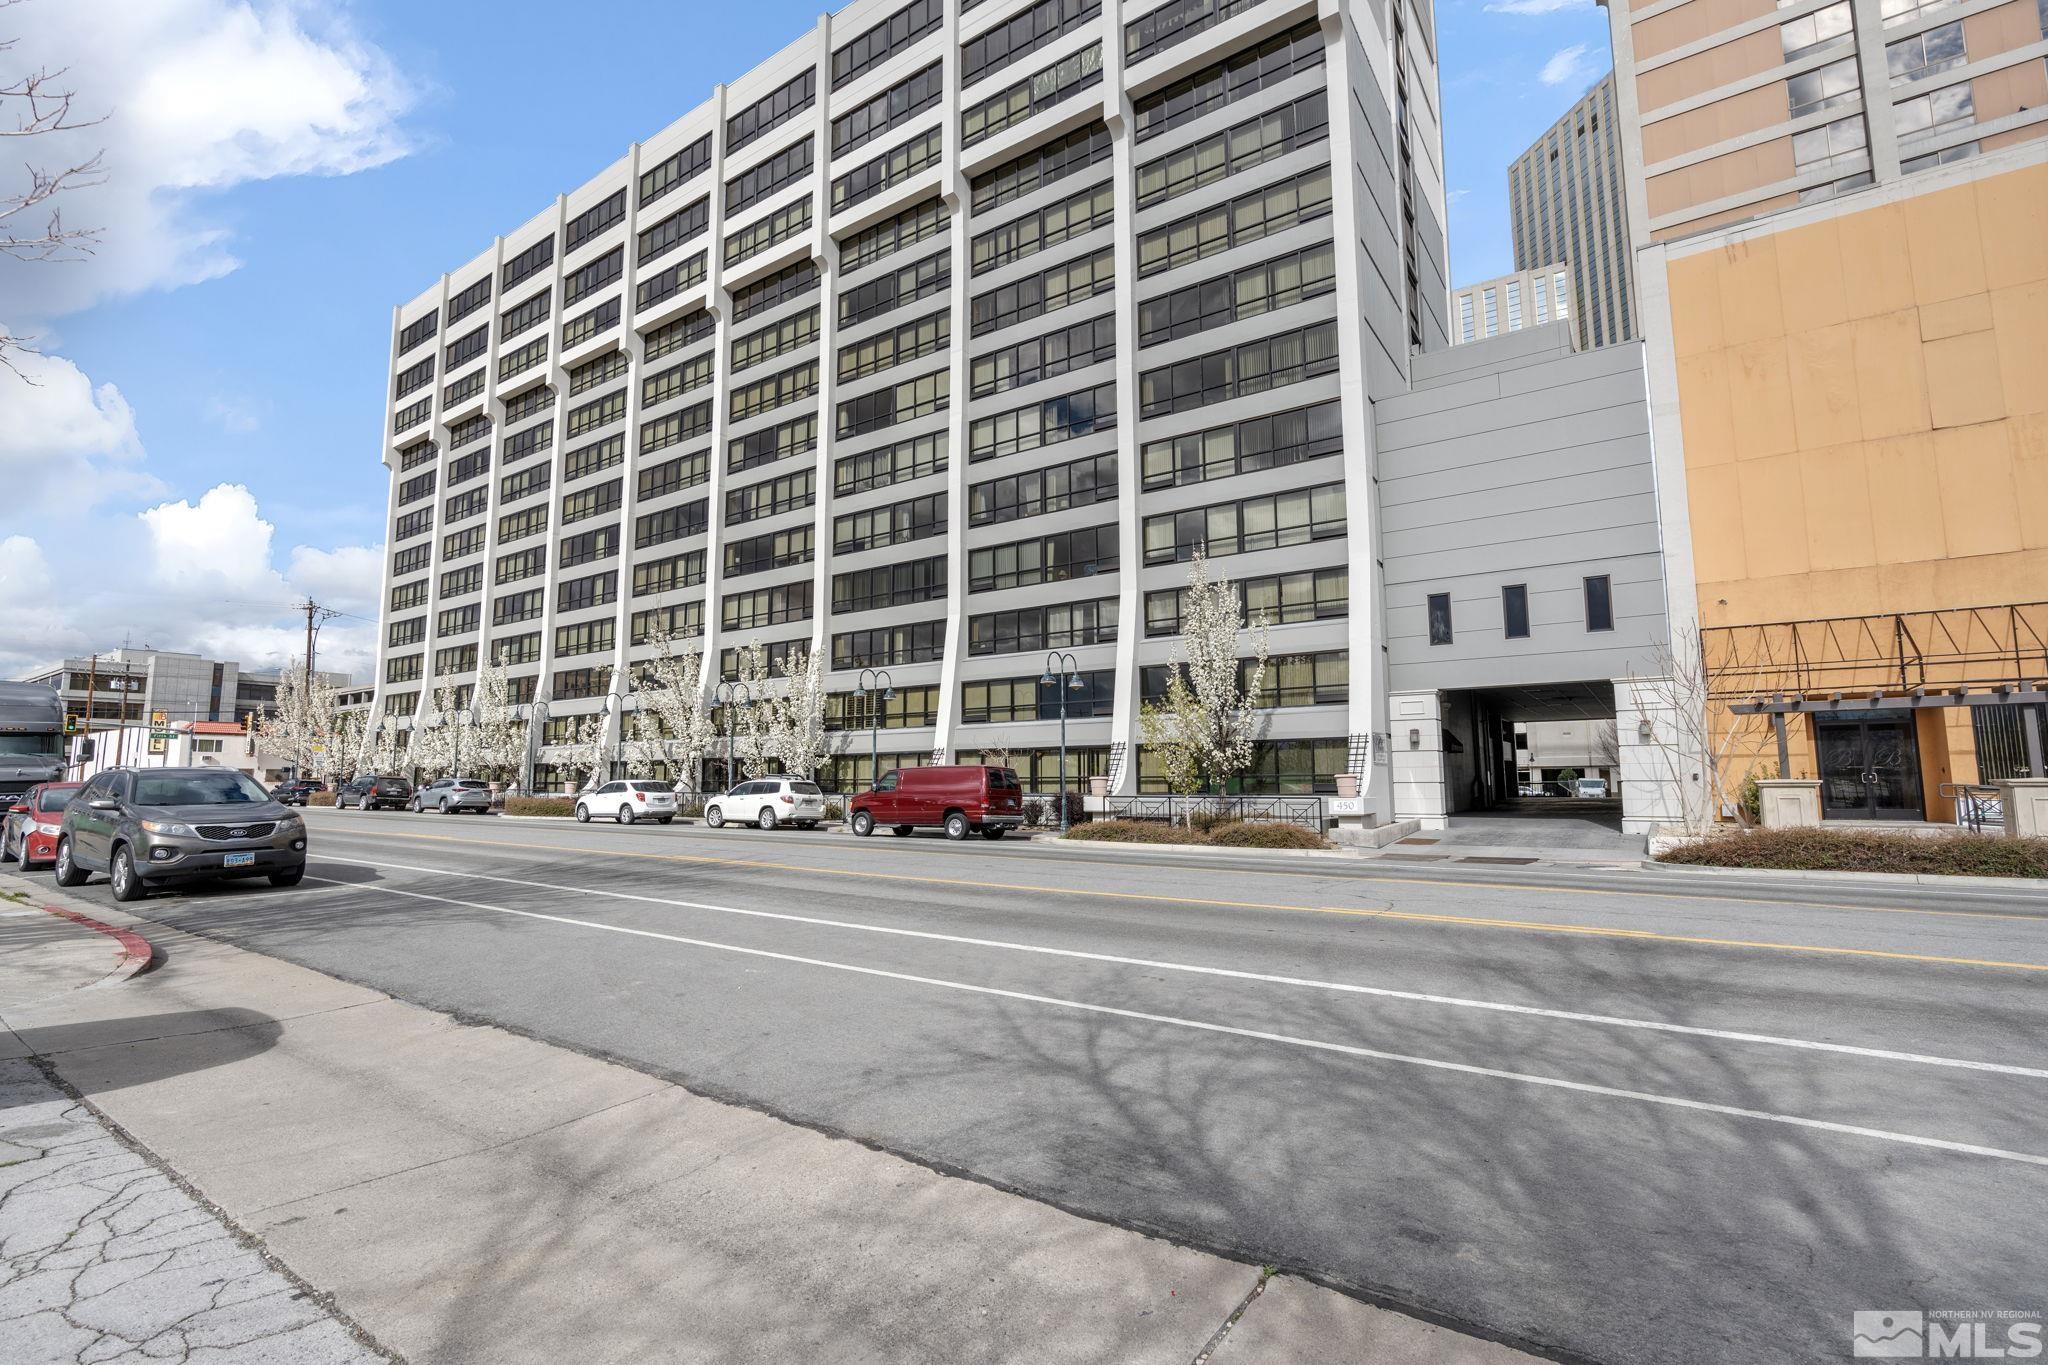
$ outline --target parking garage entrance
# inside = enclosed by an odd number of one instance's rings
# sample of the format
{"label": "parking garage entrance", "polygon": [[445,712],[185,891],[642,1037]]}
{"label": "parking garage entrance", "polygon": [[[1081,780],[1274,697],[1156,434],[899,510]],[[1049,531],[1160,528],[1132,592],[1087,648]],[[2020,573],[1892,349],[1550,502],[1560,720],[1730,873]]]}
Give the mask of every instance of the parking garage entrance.
{"label": "parking garage entrance", "polygon": [[1496,836],[1501,844],[1598,844],[1602,832],[1621,833],[1623,800],[1614,682],[1604,680],[1521,685],[1443,692],[1441,705],[1445,801],[1450,831]]}

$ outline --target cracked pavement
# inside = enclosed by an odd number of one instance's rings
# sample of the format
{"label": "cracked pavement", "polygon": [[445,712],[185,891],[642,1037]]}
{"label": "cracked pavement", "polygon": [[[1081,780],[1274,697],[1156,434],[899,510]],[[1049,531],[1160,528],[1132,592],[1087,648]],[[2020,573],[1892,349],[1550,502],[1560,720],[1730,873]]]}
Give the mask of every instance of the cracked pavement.
{"label": "cracked pavement", "polygon": [[101,1365],[105,1362],[205,1362],[209,1365],[369,1365],[391,1359],[364,1344],[314,1296],[263,1259],[228,1224],[106,1127],[89,1108],[56,1088],[27,1060],[0,1060],[0,1354],[13,1365]]}

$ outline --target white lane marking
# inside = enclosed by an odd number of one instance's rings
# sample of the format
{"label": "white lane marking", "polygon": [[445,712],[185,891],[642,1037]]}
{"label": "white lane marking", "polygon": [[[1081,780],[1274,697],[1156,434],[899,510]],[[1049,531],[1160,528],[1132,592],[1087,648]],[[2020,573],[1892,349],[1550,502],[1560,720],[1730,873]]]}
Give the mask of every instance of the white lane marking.
{"label": "white lane marking", "polygon": [[1505,1014],[1832,1053],[1922,1065],[2048,1079],[2048,1069],[1678,1024],[1662,1021],[1604,1015],[1323,980],[1100,953],[727,906],[597,888],[568,887],[473,872],[449,871],[355,859],[332,858],[327,861],[493,882],[572,895],[588,895],[718,913],[1056,957],[1330,991],[1448,1007],[1490,1011]]}
{"label": "white lane marking", "polygon": [[534,911],[523,910],[379,885],[364,885],[360,889],[508,915],[860,975],[1199,1031],[1277,1043],[1312,1050],[1700,1112],[1874,1139],[1893,1143],[2048,1167],[2047,1156],[1811,1118],[1381,1050],[1328,1041],[878,968]]}

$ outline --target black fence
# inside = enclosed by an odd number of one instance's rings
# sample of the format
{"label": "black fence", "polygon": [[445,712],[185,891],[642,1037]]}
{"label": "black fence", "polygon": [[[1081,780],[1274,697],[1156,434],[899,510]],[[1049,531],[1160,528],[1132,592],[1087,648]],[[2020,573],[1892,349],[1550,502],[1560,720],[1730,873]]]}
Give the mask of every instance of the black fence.
{"label": "black fence", "polygon": [[1983,833],[1987,826],[2004,828],[2004,805],[2000,789],[1992,786],[1957,783],[1942,783],[1939,788],[1941,795],[1955,801],[1958,824],[1978,833]]}
{"label": "black fence", "polygon": [[1293,824],[1321,835],[1326,826],[1325,799],[1319,796],[1178,796],[1169,794],[1105,798],[1104,818],[1184,824],[1197,815],[1207,819],[1253,823]]}

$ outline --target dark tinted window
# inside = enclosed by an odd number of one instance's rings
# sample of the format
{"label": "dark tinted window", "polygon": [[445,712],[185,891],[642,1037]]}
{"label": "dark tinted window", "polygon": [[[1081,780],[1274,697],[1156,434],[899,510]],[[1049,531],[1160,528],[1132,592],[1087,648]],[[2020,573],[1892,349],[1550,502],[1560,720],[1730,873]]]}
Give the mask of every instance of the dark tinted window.
{"label": "dark tinted window", "polygon": [[1509,585],[1503,587],[1503,610],[1505,634],[1507,638],[1528,638],[1530,631],[1527,589],[1525,585]]}
{"label": "dark tinted window", "polygon": [[1614,628],[1611,594],[1611,580],[1608,575],[1585,577],[1584,588],[1586,615],[1586,627],[1588,631],[1608,631]]}
{"label": "dark tinted window", "polygon": [[61,811],[71,804],[77,794],[77,789],[45,789],[40,794],[36,807],[40,812],[49,813]]}
{"label": "dark tinted window", "polygon": [[1430,645],[1452,644],[1453,635],[1452,628],[1451,599],[1448,593],[1429,594],[1427,601],[1427,612]]}
{"label": "dark tinted window", "polygon": [[160,773],[139,775],[136,781],[136,804],[149,806],[254,804],[269,801],[269,795],[256,783],[240,773],[224,771],[203,773]]}

